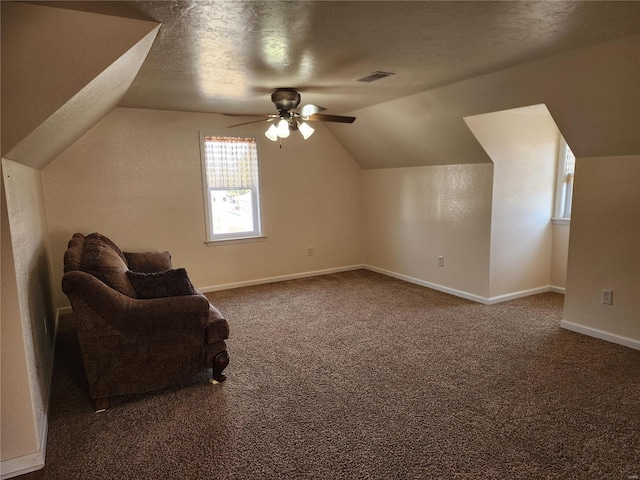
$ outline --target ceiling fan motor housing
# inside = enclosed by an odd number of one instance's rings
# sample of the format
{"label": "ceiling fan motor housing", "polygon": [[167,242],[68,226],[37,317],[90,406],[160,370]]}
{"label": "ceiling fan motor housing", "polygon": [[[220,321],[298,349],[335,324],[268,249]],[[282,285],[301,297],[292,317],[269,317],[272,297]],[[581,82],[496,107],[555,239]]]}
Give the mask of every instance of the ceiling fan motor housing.
{"label": "ceiling fan motor housing", "polygon": [[281,88],[274,91],[271,96],[271,100],[279,111],[288,111],[296,108],[299,104],[301,99],[300,95],[296,90],[289,88]]}

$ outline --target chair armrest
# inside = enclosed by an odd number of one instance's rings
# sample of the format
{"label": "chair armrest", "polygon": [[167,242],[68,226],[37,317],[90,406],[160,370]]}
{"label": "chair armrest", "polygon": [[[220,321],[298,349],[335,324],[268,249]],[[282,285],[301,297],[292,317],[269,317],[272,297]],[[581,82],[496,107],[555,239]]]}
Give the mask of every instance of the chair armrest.
{"label": "chair armrest", "polygon": [[73,305],[76,298],[83,302],[104,319],[109,322],[112,327],[124,333],[129,332],[133,333],[176,332],[191,333],[204,331],[209,313],[209,300],[202,295],[191,295],[149,299],[137,299],[131,298],[111,288],[95,277],[87,273],[79,271],[72,271],[64,274],[62,281],[62,287],[64,292],[70,299]]}

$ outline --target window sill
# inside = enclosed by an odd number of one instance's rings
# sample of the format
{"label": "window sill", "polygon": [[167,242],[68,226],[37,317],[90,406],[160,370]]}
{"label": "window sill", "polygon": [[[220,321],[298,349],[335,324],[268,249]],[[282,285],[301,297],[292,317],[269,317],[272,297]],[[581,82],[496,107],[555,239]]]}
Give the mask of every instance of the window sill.
{"label": "window sill", "polygon": [[238,244],[248,243],[263,242],[268,238],[265,236],[256,236],[254,237],[249,237],[228,239],[214,240],[205,241],[204,243],[208,246],[220,246]]}
{"label": "window sill", "polygon": [[552,218],[551,220],[554,225],[559,225],[570,226],[570,218]]}

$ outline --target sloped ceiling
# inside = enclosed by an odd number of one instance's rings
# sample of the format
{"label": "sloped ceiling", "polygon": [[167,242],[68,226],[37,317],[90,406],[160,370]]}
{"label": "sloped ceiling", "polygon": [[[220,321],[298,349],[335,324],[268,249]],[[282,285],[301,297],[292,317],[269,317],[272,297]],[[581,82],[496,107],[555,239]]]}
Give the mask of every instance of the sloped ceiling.
{"label": "sloped ceiling", "polygon": [[558,55],[526,64],[351,112],[358,119],[353,125],[331,124],[326,125],[363,168],[377,168],[445,164],[486,163],[491,161],[469,130],[463,118],[467,116],[538,104],[546,105],[567,142],[578,157],[633,155],[640,153],[640,34],[628,38]]}
{"label": "sloped ceiling", "polygon": [[2,2],[2,92],[2,157],[40,169],[90,128],[115,106],[126,92],[147,55],[159,26],[155,21],[140,20],[22,3]]}

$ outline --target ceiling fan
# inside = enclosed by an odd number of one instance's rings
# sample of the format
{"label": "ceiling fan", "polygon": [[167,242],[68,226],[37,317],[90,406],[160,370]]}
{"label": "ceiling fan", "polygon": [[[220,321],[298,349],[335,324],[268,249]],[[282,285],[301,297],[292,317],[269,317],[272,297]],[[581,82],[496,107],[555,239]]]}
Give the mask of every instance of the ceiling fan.
{"label": "ceiling fan", "polygon": [[[304,105],[299,111],[297,108],[301,99],[299,92],[291,88],[278,88],[271,95],[271,99],[278,111],[277,114],[254,115],[265,117],[259,120],[232,125],[228,128],[265,121],[274,122],[265,133],[265,136],[272,141],[276,141],[280,138],[286,138],[290,135],[290,131],[299,131],[305,140],[308,138],[316,131],[305,122],[310,121],[323,121],[345,123],[353,123],[356,118],[350,116],[330,115],[318,113],[326,109],[313,104]],[[253,115],[242,115],[245,116],[255,116]]]}

